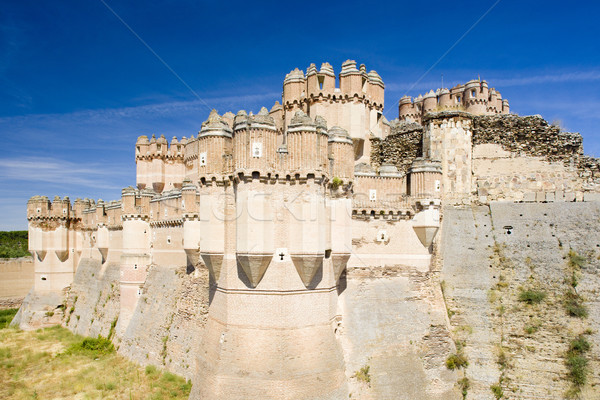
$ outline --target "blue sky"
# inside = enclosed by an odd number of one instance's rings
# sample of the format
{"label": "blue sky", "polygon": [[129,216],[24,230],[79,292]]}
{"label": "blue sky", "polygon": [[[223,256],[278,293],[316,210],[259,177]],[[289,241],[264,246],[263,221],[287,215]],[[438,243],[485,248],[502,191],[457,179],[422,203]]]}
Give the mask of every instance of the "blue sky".
{"label": "blue sky", "polygon": [[[62,196],[119,199],[121,188],[135,184],[134,142],[139,134],[163,134],[168,138],[195,135],[213,107],[221,113],[243,109],[255,111],[280,99],[283,76],[295,67],[305,69],[311,63],[330,62],[338,73],[342,62],[349,58],[378,71],[386,85],[386,118],[397,118],[397,102],[405,93],[414,96],[441,85],[441,73],[447,87],[481,76],[510,100],[511,110],[522,115],[540,114],[550,121],[560,121],[565,130],[582,133],[586,153],[600,157],[600,25],[597,20],[600,10],[598,2],[528,1],[501,0],[405,2],[233,2],[175,1],[67,0],[50,2],[35,0],[4,0],[0,9],[0,134],[3,150],[0,154],[0,230],[26,229],[25,204],[32,195]],[[107,7],[111,8],[157,55],[153,54]]]}

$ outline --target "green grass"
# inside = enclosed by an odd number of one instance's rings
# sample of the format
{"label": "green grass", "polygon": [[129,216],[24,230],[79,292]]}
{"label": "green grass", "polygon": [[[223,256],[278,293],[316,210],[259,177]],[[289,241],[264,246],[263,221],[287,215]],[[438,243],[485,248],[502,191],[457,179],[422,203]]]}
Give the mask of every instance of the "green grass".
{"label": "green grass", "polygon": [[28,250],[28,231],[0,231],[0,258],[14,258],[31,256]]}
{"label": "green grass", "polygon": [[521,290],[519,294],[519,301],[524,302],[531,305],[540,303],[544,300],[546,296],[546,292],[530,289],[526,290]]}
{"label": "green grass", "polygon": [[188,399],[192,383],[177,375],[159,370],[152,366],[143,368],[117,354],[112,343],[107,338],[83,338],[59,326],[32,331],[22,331],[11,328],[0,329],[0,395],[0,399],[73,398],[142,400],[149,399]]}
{"label": "green grass", "polygon": [[113,353],[115,350],[114,346],[110,340],[101,336],[96,337],[98,338],[85,338],[81,341],[73,344],[66,350],[65,354],[83,354],[88,356],[92,358],[96,358]]}
{"label": "green grass", "polygon": [[3,310],[0,310],[0,329],[3,329],[9,326],[10,323],[18,311],[18,309],[7,309]]}

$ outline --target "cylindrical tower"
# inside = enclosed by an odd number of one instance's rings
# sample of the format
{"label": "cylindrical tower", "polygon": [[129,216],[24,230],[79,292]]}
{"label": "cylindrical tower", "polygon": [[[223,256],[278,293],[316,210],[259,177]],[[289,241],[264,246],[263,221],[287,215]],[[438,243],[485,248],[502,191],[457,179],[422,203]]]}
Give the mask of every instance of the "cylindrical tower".
{"label": "cylindrical tower", "polygon": [[[329,137],[328,141],[330,153],[330,160],[331,164],[330,174],[332,181],[337,178],[343,183],[348,183],[348,181],[352,180],[354,173],[354,166],[353,157],[354,159],[353,143],[346,130],[336,126],[329,129]],[[335,185],[341,184],[336,181]]]}
{"label": "cylindrical tower", "polygon": [[214,177],[220,178],[224,172],[224,154],[231,154],[232,129],[221,119],[215,109],[210,114],[208,120],[203,123],[198,138],[198,165],[199,171],[198,175],[200,179],[204,178],[208,180]]}
{"label": "cylindrical tower", "polygon": [[151,263],[150,248],[150,228],[147,214],[143,212],[142,202],[138,191],[131,187],[122,189],[122,222],[123,226],[122,243],[122,253],[120,259],[120,310],[118,322],[118,329],[121,333],[125,331],[135,310],[145,282],[148,267]]}

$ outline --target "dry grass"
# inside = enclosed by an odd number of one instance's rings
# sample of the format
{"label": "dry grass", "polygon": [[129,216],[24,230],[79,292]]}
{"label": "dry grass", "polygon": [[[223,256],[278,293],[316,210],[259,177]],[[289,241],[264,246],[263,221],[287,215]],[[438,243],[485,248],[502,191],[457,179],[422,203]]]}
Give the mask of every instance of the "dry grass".
{"label": "dry grass", "polygon": [[0,399],[54,399],[58,398],[85,399],[187,399],[192,385],[181,377],[153,368],[144,369],[113,352],[106,354],[98,354],[86,352],[70,352],[66,350],[82,343],[83,338],[61,327],[55,327],[27,332],[9,328],[0,330]]}

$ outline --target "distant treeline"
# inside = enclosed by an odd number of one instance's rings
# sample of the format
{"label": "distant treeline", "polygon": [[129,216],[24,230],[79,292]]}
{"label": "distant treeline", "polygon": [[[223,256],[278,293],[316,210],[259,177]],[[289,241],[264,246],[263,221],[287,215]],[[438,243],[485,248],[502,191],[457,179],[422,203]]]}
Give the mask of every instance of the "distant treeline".
{"label": "distant treeline", "polygon": [[28,231],[0,231],[0,258],[17,258],[31,255],[28,250]]}

